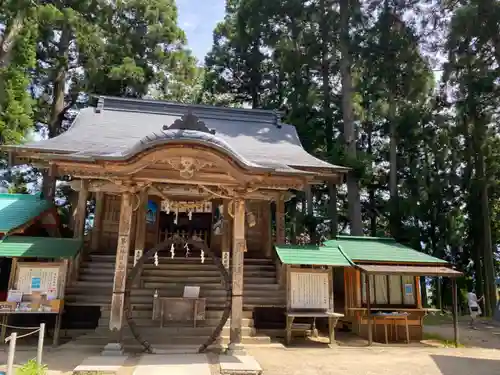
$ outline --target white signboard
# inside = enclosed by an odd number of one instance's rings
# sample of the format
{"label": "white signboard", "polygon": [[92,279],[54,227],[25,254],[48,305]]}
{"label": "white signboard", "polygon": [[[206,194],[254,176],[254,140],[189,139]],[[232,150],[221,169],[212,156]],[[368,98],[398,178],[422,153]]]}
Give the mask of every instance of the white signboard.
{"label": "white signboard", "polygon": [[49,299],[57,298],[58,294],[59,267],[42,267],[20,266],[17,282],[17,287],[16,289],[24,294],[30,294],[35,291],[39,291],[48,295]]}
{"label": "white signboard", "polygon": [[329,293],[329,276],[327,272],[322,273],[302,272],[291,272],[291,300],[290,305],[291,309],[322,309],[327,310],[330,308],[329,303],[330,298]]}
{"label": "white signboard", "polygon": [[185,286],[184,289],[183,297],[186,298],[199,298],[200,290],[200,286]]}

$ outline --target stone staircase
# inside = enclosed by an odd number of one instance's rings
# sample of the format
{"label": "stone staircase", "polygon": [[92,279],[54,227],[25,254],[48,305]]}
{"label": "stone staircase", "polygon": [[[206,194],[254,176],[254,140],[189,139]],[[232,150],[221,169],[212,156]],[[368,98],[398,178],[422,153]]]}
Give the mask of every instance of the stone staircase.
{"label": "stone staircase", "polygon": [[[208,257],[202,265],[198,257],[173,259],[160,257],[158,266],[151,264],[145,265],[140,278],[140,284],[132,289],[131,296],[132,316],[142,337],[156,347],[183,346],[195,346],[203,344],[219,322],[222,316],[226,298],[226,291],[221,281],[221,273]],[[76,339],[80,344],[99,345],[107,341],[115,260],[114,255],[90,255],[81,265],[78,280],[66,289],[66,304],[78,306],[100,306],[101,315],[95,332]],[[277,284],[275,267],[272,261],[267,259],[245,259],[244,268],[244,285],[243,344],[270,343],[270,337],[258,332],[254,327],[253,312],[255,308],[285,307],[285,291]],[[185,285],[200,285],[200,297],[206,298],[206,320],[198,322],[195,329],[188,323],[172,323],[162,329],[159,328],[159,323],[151,319],[154,291],[158,290],[159,295],[165,297],[181,297]],[[130,350],[140,346],[132,335],[127,325],[124,329],[124,343]],[[229,320],[216,344],[225,344],[229,342]],[[129,257],[129,269],[132,269],[133,258]]]}

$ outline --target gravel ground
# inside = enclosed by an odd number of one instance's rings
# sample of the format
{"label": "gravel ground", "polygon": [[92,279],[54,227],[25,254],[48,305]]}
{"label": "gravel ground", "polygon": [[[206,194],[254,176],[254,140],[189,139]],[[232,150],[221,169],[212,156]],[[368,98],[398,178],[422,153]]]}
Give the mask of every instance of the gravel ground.
{"label": "gravel ground", "polygon": [[[389,345],[377,344],[368,348],[365,341],[350,335],[343,337],[339,335],[339,346],[330,348],[324,343],[304,345],[299,342],[296,347],[286,348],[280,345],[269,347],[247,347],[248,354],[253,355],[261,365],[264,371],[263,375],[468,375],[500,375],[500,327],[483,324],[473,331],[462,326],[460,332],[461,341],[466,347],[457,349],[453,348],[435,347],[420,344],[402,345]],[[85,350],[48,350],[44,355],[44,362],[48,364],[51,374],[67,374],[87,357],[98,354],[98,352]],[[451,325],[426,326],[426,332],[445,338],[451,338],[453,331]],[[120,375],[132,375],[137,361],[137,357],[130,357],[121,370]],[[19,350],[16,354],[16,363],[22,363],[35,356],[35,351]],[[213,375],[217,375],[219,371],[217,356],[210,353],[209,360]],[[7,353],[0,351],[0,370],[4,370]]]}
{"label": "gravel ground", "polygon": [[[467,347],[473,347],[493,349],[500,349],[500,326],[496,324],[492,324],[487,322],[481,322],[476,325],[476,329],[469,328],[467,324],[461,323],[459,331],[459,339],[460,343]],[[449,324],[437,325],[439,326],[430,325],[424,326],[424,333],[441,337],[448,340],[453,340],[453,326]]]}
{"label": "gravel ground", "polygon": [[463,349],[415,347],[389,347],[353,348],[345,347],[323,348],[297,348],[289,349],[267,348],[253,348],[249,350],[249,354],[253,355],[261,365],[264,371],[264,375],[404,375],[500,375],[500,351],[488,349],[469,348]]}

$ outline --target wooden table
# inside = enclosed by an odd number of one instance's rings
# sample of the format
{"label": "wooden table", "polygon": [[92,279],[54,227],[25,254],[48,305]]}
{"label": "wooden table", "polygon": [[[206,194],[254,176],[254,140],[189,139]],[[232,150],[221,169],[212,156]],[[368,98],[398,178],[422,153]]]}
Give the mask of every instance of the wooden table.
{"label": "wooden table", "polygon": [[[382,308],[378,307],[371,310],[374,311],[381,311],[394,312],[394,311],[406,313],[419,312],[424,312],[425,314],[420,319],[422,324],[423,320],[428,313],[435,312],[440,312],[441,310],[433,308]],[[361,318],[367,314],[368,310],[366,307],[356,307],[350,308],[345,309],[349,312],[353,312],[357,315],[360,314],[358,321],[358,331],[362,330],[361,329]],[[407,320],[406,323],[407,325]]]}
{"label": "wooden table", "polygon": [[[376,320],[391,321],[391,327],[394,327],[396,338],[397,336],[397,329],[396,320],[403,320],[405,324],[406,340],[407,344],[410,342],[409,337],[409,333],[408,318],[409,314],[405,312],[401,313],[386,313],[388,314],[381,313],[375,314],[371,314],[369,318],[373,320],[375,324],[373,326],[375,337],[376,335]],[[388,337],[387,324],[384,322],[385,343],[389,344]],[[392,328],[391,331],[392,333]]]}
{"label": "wooden table", "polygon": [[292,337],[292,332],[293,322],[295,318],[304,318],[302,317],[311,318],[328,318],[329,336],[330,343],[333,343],[335,339],[334,335],[335,333],[334,329],[336,325],[339,318],[345,315],[333,312],[306,311],[289,311],[285,313],[286,315],[286,335],[285,339],[288,346],[290,344]]}

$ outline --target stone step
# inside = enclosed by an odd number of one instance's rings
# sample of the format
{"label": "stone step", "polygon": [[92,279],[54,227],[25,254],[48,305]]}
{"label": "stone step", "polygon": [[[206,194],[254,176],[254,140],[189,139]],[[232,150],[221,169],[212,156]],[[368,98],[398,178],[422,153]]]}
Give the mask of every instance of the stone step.
{"label": "stone step", "polygon": [[[279,284],[273,283],[260,283],[246,282],[244,285],[244,292],[257,291],[263,291],[261,292],[269,291],[273,291],[275,292],[280,291],[284,291]],[[189,285],[187,283],[179,284],[168,284],[156,282],[143,282],[143,288],[146,289],[154,290],[174,288],[179,288],[183,291],[185,285]],[[226,290],[221,283],[205,283],[201,286],[207,289],[211,289]]]}
{"label": "stone step", "polygon": [[[159,322],[151,320],[152,312],[151,312],[145,317],[132,316],[135,324],[140,327],[159,327]],[[220,319],[213,319],[208,319],[197,321],[197,327],[216,327],[220,323]],[[98,327],[109,327],[109,315],[105,316],[101,316],[98,323]],[[244,318],[246,319],[242,319],[242,327],[247,328],[252,328],[254,324],[253,319]],[[188,323],[184,322],[169,322],[167,328],[172,327],[185,328]],[[228,327],[230,326],[230,319],[228,319],[225,326]]]}
{"label": "stone step", "polygon": [[[109,309],[111,304],[111,298],[106,296],[100,296],[92,298],[82,298],[79,296],[74,296],[68,295],[65,299],[65,305],[76,306],[94,306]],[[282,300],[271,301],[267,301],[263,303],[260,301],[250,301],[244,300],[243,309],[250,312],[259,307],[267,307],[284,308],[286,305],[286,301],[284,297]],[[206,305],[207,311],[212,310],[222,310],[226,307],[225,303],[208,300]],[[138,303],[134,302],[132,305],[132,310],[152,310],[152,302],[144,303]]]}
{"label": "stone step", "polygon": [[[203,269],[199,270],[182,270],[160,269],[148,269],[141,272],[141,278],[154,276],[155,277],[184,277],[182,278],[196,277],[201,275],[204,277],[211,277],[219,279],[223,276],[218,270],[207,270]],[[104,275],[113,277],[115,272],[114,268],[101,268],[92,266],[90,267],[84,267],[80,269],[80,275]],[[250,276],[268,278],[276,278],[276,271],[247,270],[244,270],[243,274],[248,277]]]}
{"label": "stone step", "polygon": [[[162,263],[161,258],[158,265],[150,264],[145,264],[143,268],[145,270],[157,269],[166,270],[189,271],[198,271],[202,269],[208,271],[215,271],[219,272],[219,268],[212,264],[207,263],[201,264],[185,264],[169,263],[169,260]],[[92,268],[110,269],[115,270],[115,262],[111,262],[85,261],[81,263],[81,267],[86,268],[94,267]],[[251,271],[275,271],[275,264],[245,264],[243,269]],[[128,269],[132,269],[132,264],[129,265]]]}
{"label": "stone step", "polygon": [[[175,345],[175,347],[196,346],[204,344],[208,337],[191,337],[193,336],[184,337],[180,336],[162,337],[153,336],[151,337],[142,337],[145,339],[152,345],[154,349],[161,349],[162,347]],[[75,347],[90,347],[103,348],[109,341],[109,337],[96,336],[93,334],[80,337],[73,341]],[[257,335],[255,336],[242,336],[242,344],[254,345],[255,344],[270,344],[271,340],[270,337],[262,335]],[[142,350],[142,346],[133,338],[128,338],[124,340],[124,346],[126,351]],[[229,336],[222,336],[216,340],[212,346],[223,345],[230,344]]]}
{"label": "stone step", "polygon": [[[193,276],[189,276],[189,279],[185,277],[154,276],[142,276],[141,279],[145,282],[174,283],[181,283],[185,285],[189,280],[189,285],[197,285],[205,283],[209,283],[220,282],[220,277],[214,278],[215,277]],[[98,274],[80,274],[78,281],[90,281],[113,282],[113,274],[106,274],[102,275]],[[276,277],[261,277],[249,276],[244,274],[244,283],[255,284],[272,284]]]}
{"label": "stone step", "polygon": [[[188,264],[186,263],[200,264],[200,258],[195,256],[186,258],[184,256],[185,252],[180,252],[178,256],[173,259],[170,258],[170,256],[161,256],[161,253],[158,259],[167,261],[173,264]],[[103,263],[108,262],[114,263],[116,260],[116,256],[111,254],[107,255],[95,254],[89,254],[87,258],[91,261],[95,261]],[[247,265],[271,265],[275,263],[272,259],[260,258],[244,258],[244,264]],[[205,264],[213,264],[210,256],[205,256]],[[128,261],[133,263],[133,256],[129,256]]]}
{"label": "stone step", "polygon": [[[184,286],[170,286],[167,284],[158,284],[158,288],[149,288],[137,289],[135,288],[131,290],[131,296],[147,296],[153,298],[155,291],[158,291],[159,296],[164,297],[178,297],[183,295]],[[246,287],[244,289],[244,297],[269,297],[271,298],[284,296],[284,291],[273,289],[267,289],[263,288],[259,289],[253,289]],[[200,291],[200,298],[226,297],[228,291],[221,287],[215,288],[206,287],[204,284]],[[77,282],[77,284],[66,288],[66,295],[96,295],[96,293],[84,286],[80,286]],[[100,295],[111,296],[112,294],[112,285],[101,285],[99,292]]]}
{"label": "stone step", "polygon": [[[83,294],[79,295],[71,294],[67,294],[66,300],[70,303],[76,302],[87,303],[93,303],[97,306],[104,304],[110,304],[111,300],[111,294],[107,295],[91,295]],[[270,306],[285,305],[285,295],[281,296],[263,297],[243,296],[243,303],[247,305]],[[131,301],[132,306],[143,305],[152,305],[153,296],[132,296]],[[207,299],[207,307],[222,307],[225,305],[226,297],[211,297]]]}
{"label": "stone step", "polygon": [[[132,317],[139,319],[147,319],[151,320],[152,314],[152,306],[146,310],[142,310],[136,309],[132,311]],[[211,320],[215,321],[217,325],[223,314],[223,311],[219,310],[206,310],[205,313],[206,321]],[[243,311],[243,320],[249,322],[250,325],[253,320],[251,311]],[[102,308],[101,313],[101,318],[109,318],[111,314],[111,310]]]}
{"label": "stone step", "polygon": [[[152,322],[156,325],[143,326],[137,325],[137,331],[143,338],[148,339],[152,337],[201,337],[205,339],[213,333],[215,329],[215,326],[202,326],[194,328],[192,327],[166,327],[160,328],[158,322]],[[252,337],[256,335],[256,330],[252,327],[242,327],[242,335]],[[101,334],[106,337],[109,333],[109,329],[107,324],[104,324],[95,330],[96,334]],[[130,327],[126,326],[123,329],[123,335],[124,339],[131,338],[133,337]],[[222,336],[229,336],[230,332],[230,326],[225,326],[222,332]]]}
{"label": "stone step", "polygon": [[[80,280],[73,283],[71,287],[86,288],[90,291],[95,292],[94,288],[112,289],[113,285],[113,281],[88,281]],[[150,282],[143,282],[140,289],[148,289],[152,291],[162,289],[174,289],[182,291],[187,283],[172,283]],[[257,283],[246,283],[244,286],[244,290],[259,290],[278,291],[282,290],[279,284],[271,283],[267,284]],[[212,283],[203,283],[202,287],[206,289],[225,290],[225,289],[221,282],[214,282]],[[139,287],[135,288],[139,290]]]}

